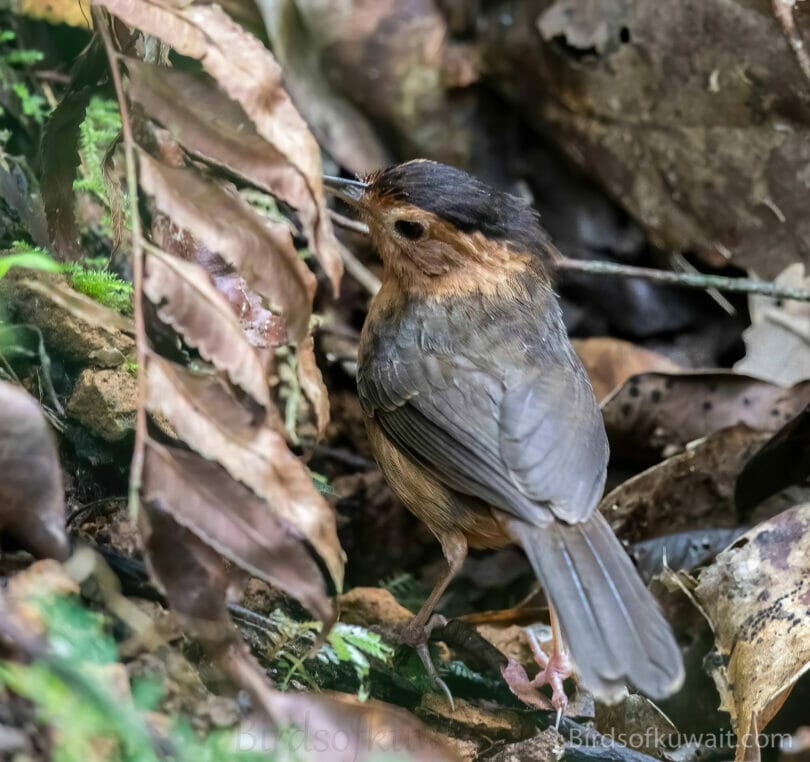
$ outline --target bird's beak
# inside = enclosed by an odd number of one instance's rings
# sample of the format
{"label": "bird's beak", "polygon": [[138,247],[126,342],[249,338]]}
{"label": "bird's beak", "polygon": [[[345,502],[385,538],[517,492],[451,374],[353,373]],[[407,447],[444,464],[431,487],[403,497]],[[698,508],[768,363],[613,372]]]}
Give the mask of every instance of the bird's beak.
{"label": "bird's beak", "polygon": [[361,181],[326,175],[324,174],[323,179],[325,190],[350,205],[358,209],[363,208],[362,199],[364,193],[369,184]]}

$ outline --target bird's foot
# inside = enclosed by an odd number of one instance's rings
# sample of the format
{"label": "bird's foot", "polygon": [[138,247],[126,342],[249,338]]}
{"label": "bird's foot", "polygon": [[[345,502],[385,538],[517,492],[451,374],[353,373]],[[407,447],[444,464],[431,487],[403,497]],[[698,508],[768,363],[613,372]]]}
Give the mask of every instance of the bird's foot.
{"label": "bird's foot", "polygon": [[560,720],[568,705],[568,700],[563,686],[564,680],[571,676],[573,669],[566,650],[559,648],[557,642],[550,657],[542,650],[534,635],[530,633],[530,640],[535,660],[542,669],[532,681],[532,687],[539,688],[548,684],[552,690],[551,704],[557,711],[557,719],[556,724],[558,728]]}
{"label": "bird's foot", "polygon": [[453,711],[455,711],[454,701],[451,693],[445,682],[441,679],[431,658],[429,650],[428,642],[434,629],[445,626],[447,622],[446,618],[440,615],[433,615],[424,627],[414,620],[403,626],[397,633],[396,639],[404,645],[408,645],[414,648],[423,664],[430,680],[432,687],[445,695]]}
{"label": "bird's foot", "polygon": [[546,664],[532,681],[532,685],[537,688],[547,685],[551,686],[552,692],[551,704],[557,711],[556,727],[559,727],[560,720],[568,705],[568,700],[563,686],[564,680],[572,674],[572,669],[570,661],[566,653],[557,651],[551,657],[546,659]]}

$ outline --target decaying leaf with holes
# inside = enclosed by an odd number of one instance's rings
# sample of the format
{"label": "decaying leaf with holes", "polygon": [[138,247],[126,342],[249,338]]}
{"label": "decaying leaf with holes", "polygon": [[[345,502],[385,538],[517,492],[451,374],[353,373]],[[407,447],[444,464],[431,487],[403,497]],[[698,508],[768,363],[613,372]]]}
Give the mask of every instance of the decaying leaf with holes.
{"label": "decaying leaf with holes", "polygon": [[342,271],[342,263],[325,204],[319,146],[282,87],[282,73],[274,58],[259,40],[236,24],[218,5],[185,7],[160,5],[140,0],[100,0],[100,4],[126,23],[160,39],[181,54],[198,59],[228,97],[237,102],[253,123],[258,133],[286,163],[288,171],[303,178],[304,184],[295,183],[284,187],[302,189],[304,193],[282,197],[297,210],[313,251],[320,260],[336,292]]}
{"label": "decaying leaf with holes", "polygon": [[60,466],[55,442],[41,409],[35,399],[22,389],[12,384],[0,381],[0,529],[13,535],[18,542],[37,556],[62,560],[67,557],[69,546],[65,530],[65,505]]}
{"label": "decaying leaf with holes", "polygon": [[794,507],[755,527],[722,553],[699,575],[694,594],[713,627],[716,651],[724,658],[717,661],[713,676],[721,697],[721,708],[730,713],[733,728],[738,738],[736,760],[760,760],[758,735],[778,712],[801,675],[810,670],[810,576],[807,572],[807,560],[810,556],[810,502]]}
{"label": "decaying leaf with holes", "polygon": [[725,427],[741,424],[763,431],[776,431],[810,402],[810,381],[787,388],[742,374],[720,371],[706,371],[675,374],[652,372],[633,376],[601,403],[612,453],[637,460],[653,460],[679,451],[687,444]]}

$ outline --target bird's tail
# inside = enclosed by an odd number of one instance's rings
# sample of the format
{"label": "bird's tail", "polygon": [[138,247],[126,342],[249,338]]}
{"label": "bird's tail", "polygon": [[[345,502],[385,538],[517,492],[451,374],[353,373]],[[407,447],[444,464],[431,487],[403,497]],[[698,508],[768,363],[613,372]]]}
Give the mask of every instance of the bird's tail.
{"label": "bird's tail", "polygon": [[523,547],[556,612],[564,637],[577,671],[586,687],[599,699],[609,703],[620,699],[624,685],[628,682],[650,697],[659,699],[669,695],[680,687],[684,673],[681,654],[669,625],[662,615],[657,603],[643,583],[629,558],[602,515],[597,512],[585,522],[570,524],[557,520],[537,527],[515,519],[509,522],[510,533]]}

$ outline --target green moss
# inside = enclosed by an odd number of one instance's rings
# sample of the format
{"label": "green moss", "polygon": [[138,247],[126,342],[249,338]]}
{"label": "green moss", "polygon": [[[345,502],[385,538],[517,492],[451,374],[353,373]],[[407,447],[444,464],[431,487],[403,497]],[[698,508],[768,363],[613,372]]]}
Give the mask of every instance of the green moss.
{"label": "green moss", "polygon": [[73,288],[94,300],[123,314],[132,314],[132,285],[105,268],[90,266],[86,262],[79,264],[70,264],[66,266],[66,270],[69,282]]}

